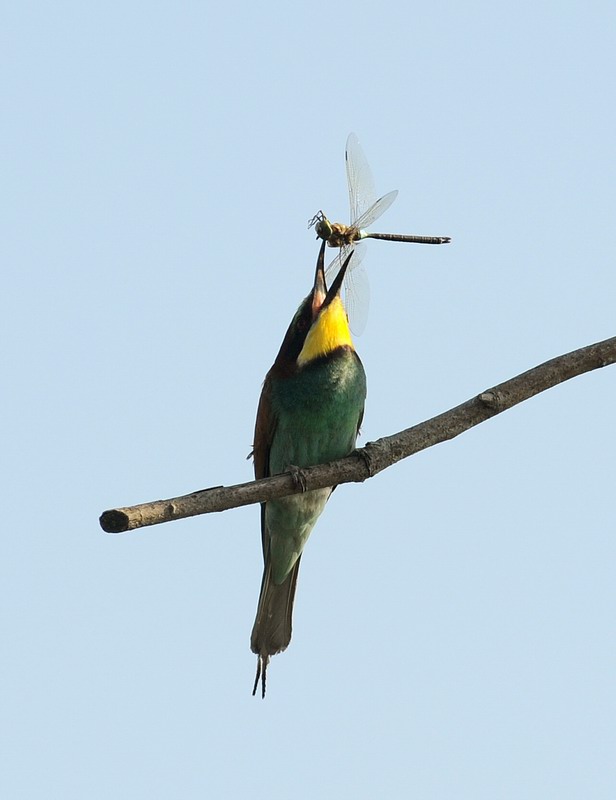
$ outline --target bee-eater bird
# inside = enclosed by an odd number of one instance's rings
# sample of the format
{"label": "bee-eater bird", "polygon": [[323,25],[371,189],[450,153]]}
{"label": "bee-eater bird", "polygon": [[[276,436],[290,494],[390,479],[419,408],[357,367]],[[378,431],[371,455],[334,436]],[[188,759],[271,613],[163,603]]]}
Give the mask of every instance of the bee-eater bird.
{"label": "bee-eater bird", "polygon": [[[363,414],[366,391],[365,371],[353,345],[346,313],[339,293],[351,256],[347,258],[328,291],[324,271],[325,240],[320,249],[312,290],[299,307],[288,329],[276,359],[265,379],[258,407],[253,451],[255,475],[257,479],[342,458],[353,451]],[[292,612],[301,555],[306,542],[334,487],[327,487],[269,501],[261,505],[261,527],[264,569],[256,617],[251,637],[251,650],[258,655],[257,672],[253,692],[254,696],[261,678],[262,696],[265,696],[267,666],[271,656],[286,649],[292,634]]]}

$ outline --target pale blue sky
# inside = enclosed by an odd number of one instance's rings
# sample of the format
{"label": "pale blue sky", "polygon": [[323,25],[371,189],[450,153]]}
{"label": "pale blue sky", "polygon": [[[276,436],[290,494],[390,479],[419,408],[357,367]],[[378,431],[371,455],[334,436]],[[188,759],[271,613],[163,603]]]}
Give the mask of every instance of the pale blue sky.
{"label": "pale blue sky", "polygon": [[318,247],[305,223],[319,208],[344,221],[347,211],[343,153],[348,131],[358,133],[381,192],[397,188],[400,196],[378,225],[388,231],[452,235],[453,244],[439,248],[368,243],[372,296],[368,327],[356,344],[369,376],[363,443],[419,422],[551,357],[616,334],[614,101],[616,12],[612,2],[306,4],[20,2],[5,6],[0,36],[4,106],[2,130],[3,395],[2,656],[2,798],[129,800],[201,797],[507,800],[613,798],[616,697],[614,464],[616,367],[562,385],[448,443],[424,452],[369,481],[337,490],[311,538],[301,567],[292,646],[271,662],[266,702],[250,697],[256,661],[248,645],[262,572],[257,507],[109,537],[97,525],[101,510],[251,479],[249,453],[259,389],[298,303],[309,289]]}

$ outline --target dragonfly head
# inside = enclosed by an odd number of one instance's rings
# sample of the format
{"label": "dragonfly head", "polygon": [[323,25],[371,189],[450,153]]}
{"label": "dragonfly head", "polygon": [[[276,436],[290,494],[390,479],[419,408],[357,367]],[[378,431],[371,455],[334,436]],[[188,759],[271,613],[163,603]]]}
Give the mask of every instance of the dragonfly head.
{"label": "dragonfly head", "polygon": [[315,231],[318,237],[328,242],[333,233],[333,229],[330,222],[325,216],[319,221],[315,227]]}
{"label": "dragonfly head", "polygon": [[320,238],[326,241],[332,236],[333,230],[333,226],[321,210],[309,221],[309,228],[314,226],[318,238]]}

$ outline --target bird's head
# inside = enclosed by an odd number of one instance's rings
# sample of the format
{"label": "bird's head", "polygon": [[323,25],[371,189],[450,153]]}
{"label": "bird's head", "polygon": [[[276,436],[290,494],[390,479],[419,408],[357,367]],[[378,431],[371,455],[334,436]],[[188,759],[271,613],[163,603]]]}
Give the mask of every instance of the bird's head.
{"label": "bird's head", "polygon": [[340,295],[341,288],[352,254],[346,259],[328,290],[325,281],[324,256],[326,243],[324,240],[320,248],[312,290],[299,307],[288,329],[276,360],[278,367],[301,368],[319,358],[324,357],[341,347],[353,347],[347,316]]}

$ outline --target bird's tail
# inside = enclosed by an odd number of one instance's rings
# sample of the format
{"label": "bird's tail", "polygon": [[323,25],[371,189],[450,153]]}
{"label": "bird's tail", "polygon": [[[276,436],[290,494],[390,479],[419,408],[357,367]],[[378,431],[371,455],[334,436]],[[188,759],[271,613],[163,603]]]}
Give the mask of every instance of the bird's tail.
{"label": "bird's tail", "polygon": [[291,640],[292,628],[292,612],[300,561],[299,557],[283,583],[278,585],[273,582],[271,575],[271,564],[267,558],[264,570],[256,617],[251,636],[251,650],[258,655],[257,671],[253,691],[255,695],[261,679],[262,697],[265,697],[267,667],[271,656],[285,650]]}

